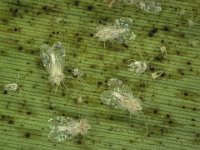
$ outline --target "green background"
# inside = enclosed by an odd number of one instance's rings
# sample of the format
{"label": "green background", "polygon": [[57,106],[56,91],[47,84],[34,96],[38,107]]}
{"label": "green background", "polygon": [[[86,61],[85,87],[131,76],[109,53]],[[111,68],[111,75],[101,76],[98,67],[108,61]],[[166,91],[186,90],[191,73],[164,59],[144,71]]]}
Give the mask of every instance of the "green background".
{"label": "green background", "polygon": [[[161,0],[162,10],[160,14],[148,14],[134,6],[123,5],[116,3],[112,9],[108,8],[106,3],[102,1],[87,0],[0,0],[0,84],[1,88],[0,97],[0,150],[49,150],[53,149],[59,150],[63,149],[70,150],[84,149],[91,150],[133,150],[137,149],[146,150],[196,150],[200,149],[200,80],[200,45],[192,47],[188,45],[190,39],[200,40],[200,0]],[[119,78],[132,89],[134,96],[140,96],[143,103],[143,110],[145,117],[140,113],[130,118],[129,113],[111,109],[101,103],[100,95],[107,87],[106,82],[113,77]],[[65,84],[66,88],[60,87],[55,94],[55,87],[51,87],[47,79],[48,75],[41,62],[39,55],[40,46],[45,43],[51,45],[59,40],[66,50],[66,66],[64,72],[66,76]],[[48,140],[49,127],[48,120],[56,115],[60,115],[79,118],[87,118],[92,127],[87,136],[62,143],[55,143]],[[107,42],[105,49],[102,42],[98,42],[94,35],[98,26],[102,24],[108,24],[121,17],[128,17],[133,19],[133,25],[132,30],[137,36],[135,41],[131,41],[129,45],[125,45]],[[143,60],[148,60],[154,58],[149,64],[149,70],[141,76],[135,76],[126,69],[130,59],[141,60],[140,54]],[[3,89],[4,84],[16,82],[20,85],[20,90],[9,96],[4,94]],[[85,76],[81,78],[75,78],[71,76],[72,69],[77,67],[84,71]],[[166,74],[155,80],[151,80],[151,73],[162,69]],[[167,47],[168,57],[164,58],[160,55],[159,49],[162,43]],[[77,100],[81,96],[86,97],[86,102],[78,105]],[[188,24],[188,19],[192,19],[196,23],[190,28]],[[145,119],[150,133],[146,136]],[[185,14],[179,15],[180,9],[185,9]],[[158,29],[156,33],[150,34],[154,28]]]}

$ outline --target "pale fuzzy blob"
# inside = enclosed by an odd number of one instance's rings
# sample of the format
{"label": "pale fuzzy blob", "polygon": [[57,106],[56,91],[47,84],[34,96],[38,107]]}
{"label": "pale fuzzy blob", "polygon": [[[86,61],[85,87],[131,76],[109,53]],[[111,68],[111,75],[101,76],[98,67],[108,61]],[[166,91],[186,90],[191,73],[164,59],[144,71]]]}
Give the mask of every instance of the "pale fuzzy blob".
{"label": "pale fuzzy blob", "polygon": [[167,57],[168,53],[166,48],[167,47],[163,45],[163,46],[160,47],[160,50],[163,56],[166,57]]}
{"label": "pale fuzzy blob", "polygon": [[6,91],[8,95],[11,95],[18,89],[19,85],[15,83],[9,83],[11,84],[6,84],[4,87],[4,91]]}
{"label": "pale fuzzy blob", "polygon": [[71,140],[73,138],[78,137],[76,136],[81,135],[83,136],[87,134],[89,129],[91,129],[91,127],[86,119],[75,120],[75,119],[68,117],[66,118],[62,116],[57,116],[49,120],[50,124],[51,132],[50,130],[49,137],[50,139],[57,142],[62,142],[66,140]]}
{"label": "pale fuzzy blob", "polygon": [[116,91],[111,94],[118,99],[118,103],[119,103],[118,105],[119,109],[130,112],[130,114],[134,114],[139,111],[142,111],[141,101],[138,99],[133,97],[133,95],[131,95],[124,93],[116,92]]}
{"label": "pale fuzzy blob", "polygon": [[155,72],[151,74],[152,78],[155,79],[161,76],[164,72],[161,70],[156,72]]}
{"label": "pale fuzzy blob", "polygon": [[118,18],[120,19],[116,19],[114,23],[110,25],[101,26],[97,28],[97,32],[94,36],[98,38],[98,40],[104,42],[104,46],[105,46],[105,42],[107,41],[119,43],[123,43],[127,44],[130,41],[135,39],[136,35],[130,30],[130,26],[133,24],[132,19],[128,18]]}
{"label": "pale fuzzy blob", "polygon": [[110,40],[110,41],[120,37],[121,36],[126,32],[126,29],[122,28],[119,28],[115,26],[102,26],[96,29],[98,30],[96,34],[94,34],[96,35],[94,36],[99,38],[99,41],[103,41],[104,42]]}
{"label": "pale fuzzy blob", "polygon": [[64,76],[63,70],[65,66],[65,53],[64,49],[61,44],[62,43],[58,42],[51,47],[45,44],[43,45],[42,46],[40,50],[41,51],[40,54],[43,64],[49,74],[49,76],[48,78],[50,83],[53,85],[59,86],[64,80],[65,78],[65,74]]}
{"label": "pale fuzzy blob", "polygon": [[75,77],[81,77],[85,74],[78,68],[74,68],[76,69],[73,69],[72,75]]}
{"label": "pale fuzzy blob", "polygon": [[[110,87],[109,85],[109,89],[108,91],[104,91],[101,95],[101,99],[104,104],[120,110],[127,111],[131,114],[134,114],[140,111],[142,111],[141,101],[133,95],[131,89],[127,86],[124,84],[120,84],[124,82],[120,81],[122,82],[118,85],[114,86],[113,85],[112,83]],[[114,77],[115,81],[118,81],[115,79]],[[108,81],[108,83],[110,82],[112,81]],[[113,78],[110,79],[113,80]]]}
{"label": "pale fuzzy blob", "polygon": [[108,6],[109,8],[113,7],[113,5],[117,2],[122,4],[133,5],[140,8],[142,10],[148,13],[159,13],[162,9],[160,3],[157,2],[153,0],[108,0],[109,4],[108,2]]}
{"label": "pale fuzzy blob", "polygon": [[136,61],[132,62],[132,63],[128,65],[129,69],[129,71],[133,72],[135,75],[139,75],[143,73],[147,70],[147,62],[145,61]]}

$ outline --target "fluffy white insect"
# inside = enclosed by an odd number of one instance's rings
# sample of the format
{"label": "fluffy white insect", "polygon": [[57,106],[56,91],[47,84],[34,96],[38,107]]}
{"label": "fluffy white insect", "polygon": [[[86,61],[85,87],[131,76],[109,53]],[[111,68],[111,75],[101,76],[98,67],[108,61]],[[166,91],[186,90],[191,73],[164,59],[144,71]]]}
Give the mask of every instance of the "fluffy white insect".
{"label": "fluffy white insect", "polygon": [[168,52],[167,51],[166,47],[164,45],[160,47],[161,54],[165,57],[167,57]]}
{"label": "fluffy white insect", "polygon": [[91,127],[86,119],[82,119],[78,120],[68,117],[66,118],[62,116],[56,116],[49,120],[50,124],[50,128],[51,130],[48,136],[52,141],[58,142],[62,142],[66,140],[71,140],[73,138],[77,137],[78,135],[82,135],[82,136],[86,135],[89,129],[91,129]]}
{"label": "fluffy white insect", "polygon": [[159,13],[162,9],[160,3],[156,2],[152,0],[109,0],[108,6],[111,8],[114,4],[114,3],[119,2],[124,3],[128,5],[133,5],[139,7],[140,9],[146,11],[144,12],[153,13]]}
{"label": "fluffy white insect", "polygon": [[65,53],[64,49],[61,44],[62,43],[58,42],[51,47],[45,44],[41,46],[40,51],[41,60],[42,60],[44,66],[49,74],[49,76],[48,78],[50,83],[53,85],[59,86],[64,80],[65,78],[65,74],[64,76],[63,70],[65,66]]}
{"label": "fluffy white insect", "polygon": [[192,19],[188,19],[188,23],[189,27],[195,26],[193,25],[195,24]]}
{"label": "fluffy white insect", "polygon": [[162,9],[160,4],[152,0],[136,0],[136,4],[139,5],[140,9],[146,11],[144,12],[153,13],[159,13]]}
{"label": "fluffy white insect", "polygon": [[129,69],[128,70],[132,72],[136,75],[139,75],[143,73],[147,70],[147,62],[145,61],[135,61],[128,65]]}
{"label": "fluffy white insect", "polygon": [[[124,111],[128,111],[131,115],[136,113],[140,111],[142,111],[141,101],[138,98],[134,97],[130,88],[124,84],[121,84],[122,83],[124,82],[117,80],[120,81],[120,84],[121,85],[116,86],[112,86],[108,91],[104,91],[101,95],[101,99],[103,103],[112,107],[116,109],[122,110]],[[110,79],[113,80],[113,79],[114,78]]]}
{"label": "fluffy white insect", "polygon": [[151,74],[152,78],[155,79],[161,76],[164,72],[161,70],[156,72],[155,72]]}
{"label": "fluffy white insect", "polygon": [[78,68],[75,68],[72,73],[73,76],[76,77],[81,77],[85,74]]}
{"label": "fluffy white insect", "polygon": [[5,85],[3,91],[4,89],[4,93],[6,93],[8,95],[12,95],[19,87],[20,86],[16,83],[9,83],[11,84],[7,84]]}
{"label": "fluffy white insect", "polygon": [[136,36],[135,35],[134,33],[129,30],[131,24],[132,26],[132,19],[128,18],[119,18],[121,19],[116,19],[114,24],[113,25],[101,26],[97,28],[97,32],[94,36],[98,38],[98,40],[104,42],[104,48],[105,46],[105,42],[107,41],[121,43],[125,43],[127,44],[130,40],[134,40]]}

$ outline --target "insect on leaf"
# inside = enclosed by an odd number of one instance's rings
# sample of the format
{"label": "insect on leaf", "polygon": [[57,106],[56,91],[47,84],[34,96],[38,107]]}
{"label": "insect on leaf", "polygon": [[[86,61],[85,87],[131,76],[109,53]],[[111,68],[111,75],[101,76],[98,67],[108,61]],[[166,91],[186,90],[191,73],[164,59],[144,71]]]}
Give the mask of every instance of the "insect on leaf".
{"label": "insect on leaf", "polygon": [[55,83],[58,87],[60,84],[64,79],[63,68],[64,70],[65,64],[65,53],[64,49],[61,44],[62,43],[58,42],[52,46],[52,48],[45,44],[41,46],[40,53],[41,58],[44,66],[49,74],[49,80],[53,86]]}

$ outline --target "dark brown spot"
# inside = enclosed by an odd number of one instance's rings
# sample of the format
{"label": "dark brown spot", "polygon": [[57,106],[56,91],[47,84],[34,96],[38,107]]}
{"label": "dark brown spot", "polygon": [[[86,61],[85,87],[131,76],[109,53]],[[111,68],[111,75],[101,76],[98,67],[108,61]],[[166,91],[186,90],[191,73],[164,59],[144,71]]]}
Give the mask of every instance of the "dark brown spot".
{"label": "dark brown spot", "polygon": [[154,27],[149,31],[148,35],[149,37],[153,37],[156,32],[157,34],[158,28]]}
{"label": "dark brown spot", "polygon": [[164,26],[162,30],[165,31],[170,31],[169,27],[168,26]]}
{"label": "dark brown spot", "polygon": [[95,8],[93,6],[89,5],[88,7],[87,5],[87,10],[90,11],[91,11]]}
{"label": "dark brown spot", "polygon": [[171,120],[167,122],[170,124],[172,124],[174,122]]}
{"label": "dark brown spot", "polygon": [[155,114],[159,113],[158,112],[158,110],[156,109],[152,112]]}
{"label": "dark brown spot", "polygon": [[25,138],[30,138],[31,134],[28,132],[27,131],[24,135]]}
{"label": "dark brown spot", "polygon": [[79,6],[80,2],[79,0],[76,0],[74,4],[75,6]]}
{"label": "dark brown spot", "polygon": [[104,85],[103,84],[103,82],[99,81],[97,82],[98,86]]}
{"label": "dark brown spot", "polygon": [[128,45],[124,43],[123,44],[122,43],[123,47],[128,48]]}
{"label": "dark brown spot", "polygon": [[188,93],[186,92],[182,93],[185,95],[183,96],[188,96]]}
{"label": "dark brown spot", "polygon": [[14,124],[14,121],[12,120],[8,120],[8,124]]}
{"label": "dark brown spot", "polygon": [[23,50],[23,47],[21,46],[20,45],[18,49],[19,51]]}
{"label": "dark brown spot", "polygon": [[29,111],[25,113],[28,115],[31,115],[32,113],[33,112]]}

